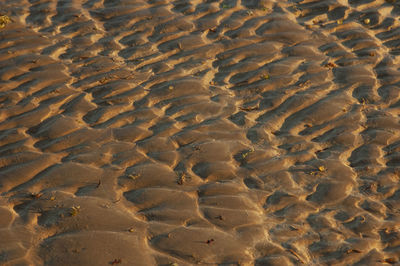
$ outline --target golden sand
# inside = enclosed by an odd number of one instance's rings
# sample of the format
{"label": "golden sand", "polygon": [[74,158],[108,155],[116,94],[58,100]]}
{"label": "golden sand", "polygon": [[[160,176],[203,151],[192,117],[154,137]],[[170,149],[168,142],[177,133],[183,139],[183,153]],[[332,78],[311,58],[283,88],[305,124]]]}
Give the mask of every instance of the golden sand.
{"label": "golden sand", "polygon": [[400,1],[341,0],[305,1],[235,0],[15,0],[0,2],[0,265],[374,265],[397,264],[400,257],[400,20]]}

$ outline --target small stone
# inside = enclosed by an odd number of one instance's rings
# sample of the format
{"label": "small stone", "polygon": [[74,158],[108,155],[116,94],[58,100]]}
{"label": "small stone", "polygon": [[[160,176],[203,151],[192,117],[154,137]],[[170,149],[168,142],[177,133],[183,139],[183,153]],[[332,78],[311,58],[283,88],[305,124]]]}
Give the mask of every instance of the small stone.
{"label": "small stone", "polygon": [[71,206],[70,213],[69,211],[70,216],[76,216],[80,211],[80,206],[73,206],[72,208]]}
{"label": "small stone", "polygon": [[6,15],[1,15],[0,18],[0,28],[4,28],[7,24],[11,22],[11,19]]}

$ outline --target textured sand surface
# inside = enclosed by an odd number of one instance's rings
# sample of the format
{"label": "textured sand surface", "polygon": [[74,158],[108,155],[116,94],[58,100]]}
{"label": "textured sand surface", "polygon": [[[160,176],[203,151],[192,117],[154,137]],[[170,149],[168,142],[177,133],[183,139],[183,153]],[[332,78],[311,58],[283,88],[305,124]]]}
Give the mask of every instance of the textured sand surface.
{"label": "textured sand surface", "polygon": [[400,1],[338,0],[305,1],[235,0],[5,0],[0,2],[0,15],[8,15],[13,21],[0,30],[0,265],[359,265],[386,265],[400,262]]}

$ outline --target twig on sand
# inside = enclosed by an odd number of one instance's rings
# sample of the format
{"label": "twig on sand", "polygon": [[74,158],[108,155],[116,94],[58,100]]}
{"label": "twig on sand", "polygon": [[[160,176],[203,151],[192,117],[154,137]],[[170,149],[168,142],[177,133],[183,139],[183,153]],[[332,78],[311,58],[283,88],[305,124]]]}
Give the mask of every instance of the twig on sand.
{"label": "twig on sand", "polygon": [[353,253],[362,253],[362,251],[357,249],[349,249],[345,252],[348,254]]}
{"label": "twig on sand", "polygon": [[210,244],[214,242],[215,241],[212,237],[210,240],[209,238],[206,242],[206,244]]}
{"label": "twig on sand", "polygon": [[120,201],[121,199],[121,197],[113,201],[113,203],[116,203]]}
{"label": "twig on sand", "polygon": [[291,249],[287,249],[287,251],[288,251],[296,257],[300,263],[304,264],[305,262],[301,259],[300,255],[298,255],[295,251]]}
{"label": "twig on sand", "polygon": [[40,199],[43,195],[43,193],[31,193],[30,196],[34,199]]}
{"label": "twig on sand", "polygon": [[112,265],[114,265],[122,263],[122,261],[119,257],[119,259],[115,259],[109,263]]}
{"label": "twig on sand", "polygon": [[129,174],[128,173],[127,178],[133,179],[131,180],[135,180],[140,177],[140,174],[134,173],[133,174]]}
{"label": "twig on sand", "polygon": [[390,264],[394,264],[398,262],[399,261],[394,258],[385,258],[387,259],[379,260],[378,261],[378,262]]}
{"label": "twig on sand", "polygon": [[248,111],[246,112],[250,111],[257,110],[260,108],[257,106],[253,107],[240,107],[238,108],[242,111]]}
{"label": "twig on sand", "polygon": [[330,69],[335,68],[338,66],[336,64],[332,62],[329,62],[324,65],[325,67]]}

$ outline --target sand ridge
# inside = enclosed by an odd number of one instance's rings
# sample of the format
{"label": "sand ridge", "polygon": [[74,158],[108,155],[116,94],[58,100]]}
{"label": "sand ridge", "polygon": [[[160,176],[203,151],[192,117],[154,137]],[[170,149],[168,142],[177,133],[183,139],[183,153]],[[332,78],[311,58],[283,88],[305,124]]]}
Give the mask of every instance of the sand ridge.
{"label": "sand ridge", "polygon": [[400,5],[399,1],[339,0],[310,1],[202,0],[185,1],[145,0],[113,1],[107,0],[17,0],[0,2],[0,15],[6,15],[13,20],[0,30],[0,265],[374,265],[397,264],[400,258],[399,172],[400,56]]}

